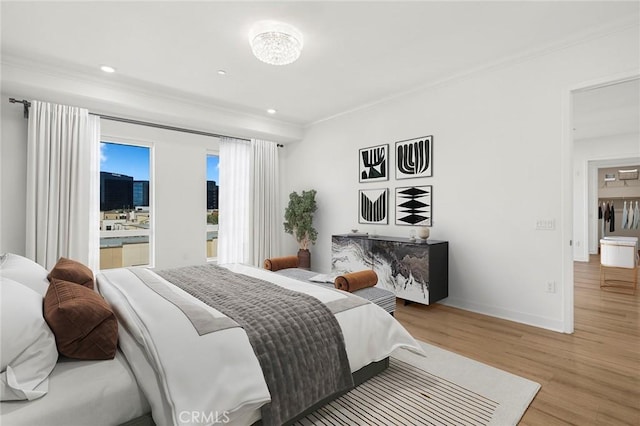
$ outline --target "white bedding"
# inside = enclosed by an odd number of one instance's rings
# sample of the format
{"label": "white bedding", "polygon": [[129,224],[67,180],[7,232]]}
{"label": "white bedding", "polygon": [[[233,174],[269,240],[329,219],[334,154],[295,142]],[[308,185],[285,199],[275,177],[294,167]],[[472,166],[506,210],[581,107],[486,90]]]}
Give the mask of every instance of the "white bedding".
{"label": "white bedding", "polygon": [[[233,328],[199,336],[189,320],[182,311],[145,285],[128,269],[104,270],[97,275],[99,290],[112,306],[125,330],[121,330],[120,346],[130,362],[139,384],[150,401],[154,420],[158,426],[177,424],[181,425],[194,424],[194,417],[224,420],[226,424],[246,425],[259,418],[259,408],[271,399],[256,357],[243,328]],[[397,347],[406,347],[421,352],[419,345],[394,318],[377,305],[369,304],[338,313],[336,317],[342,329],[352,373],[372,362],[386,358]],[[296,291],[301,291],[326,302],[343,297],[339,292],[302,282],[264,270],[244,265],[224,265],[232,271],[256,277]],[[172,290],[219,317],[223,314],[196,299],[177,287],[167,283]]]}
{"label": "white bedding", "polygon": [[145,397],[140,390],[124,356],[118,351],[114,360],[88,361],[73,360],[61,357],[49,377],[49,392],[41,398],[33,401],[18,401],[2,402],[0,408],[0,423],[4,426],[30,426],[37,425],[58,426],[115,425],[120,424],[149,412],[150,407]]}

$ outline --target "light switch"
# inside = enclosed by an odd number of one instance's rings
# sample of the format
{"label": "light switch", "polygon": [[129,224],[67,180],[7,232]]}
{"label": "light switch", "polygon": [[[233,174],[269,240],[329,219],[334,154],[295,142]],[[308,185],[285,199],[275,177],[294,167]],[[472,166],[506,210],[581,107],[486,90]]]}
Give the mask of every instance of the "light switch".
{"label": "light switch", "polygon": [[554,230],[555,228],[555,220],[553,219],[537,219],[535,229],[538,230]]}

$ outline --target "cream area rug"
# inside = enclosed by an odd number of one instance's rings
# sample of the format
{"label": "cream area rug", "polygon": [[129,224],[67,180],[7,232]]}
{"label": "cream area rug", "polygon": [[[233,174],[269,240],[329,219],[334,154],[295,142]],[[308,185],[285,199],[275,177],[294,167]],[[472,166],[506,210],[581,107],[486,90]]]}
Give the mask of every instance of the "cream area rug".
{"label": "cream area rug", "polygon": [[499,426],[516,425],[539,390],[540,384],[425,343],[421,343],[427,356],[423,357],[402,349],[394,352],[387,370],[301,420],[295,425],[349,425],[385,426],[392,425],[495,425]]}

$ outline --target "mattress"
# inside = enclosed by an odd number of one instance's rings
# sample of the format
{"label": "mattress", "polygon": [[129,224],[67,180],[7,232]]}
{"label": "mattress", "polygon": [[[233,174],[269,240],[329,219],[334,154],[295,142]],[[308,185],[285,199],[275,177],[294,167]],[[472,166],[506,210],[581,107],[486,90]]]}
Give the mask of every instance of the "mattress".
{"label": "mattress", "polygon": [[121,424],[150,412],[149,404],[139,388],[135,378],[123,354],[119,350],[113,360],[93,361],[82,361],[61,357],[49,377],[49,391],[44,397],[31,401],[10,401],[0,403],[0,424],[9,426],[34,425],[60,426],[113,425]]}

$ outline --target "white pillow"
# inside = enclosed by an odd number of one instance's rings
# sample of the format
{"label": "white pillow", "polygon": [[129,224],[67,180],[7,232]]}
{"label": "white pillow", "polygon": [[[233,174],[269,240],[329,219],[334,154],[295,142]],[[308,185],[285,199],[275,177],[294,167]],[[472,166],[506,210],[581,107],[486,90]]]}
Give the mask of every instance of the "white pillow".
{"label": "white pillow", "polygon": [[48,390],[48,377],[57,362],[58,354],[54,335],[43,317],[43,299],[39,294],[22,284],[6,277],[0,277],[0,401],[15,400],[36,399],[46,394]]}
{"label": "white pillow", "polygon": [[8,278],[18,282],[30,288],[44,297],[49,286],[49,282],[47,278],[48,272],[45,268],[33,261],[25,257],[10,253],[4,254],[4,259],[0,265],[0,277]]}

